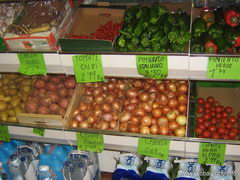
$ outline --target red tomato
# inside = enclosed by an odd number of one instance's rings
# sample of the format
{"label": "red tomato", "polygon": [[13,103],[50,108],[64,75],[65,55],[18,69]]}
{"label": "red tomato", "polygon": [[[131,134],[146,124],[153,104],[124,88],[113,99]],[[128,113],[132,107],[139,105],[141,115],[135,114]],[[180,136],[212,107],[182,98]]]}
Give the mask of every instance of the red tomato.
{"label": "red tomato", "polygon": [[237,121],[237,119],[233,116],[231,116],[228,120],[230,123],[235,124]]}
{"label": "red tomato", "polygon": [[218,127],[220,127],[225,128],[225,124],[221,122],[220,123]]}
{"label": "red tomato", "polygon": [[197,113],[200,114],[204,112],[204,108],[202,106],[198,106],[197,109]]}
{"label": "red tomato", "polygon": [[221,113],[223,110],[224,112],[224,107],[222,106],[220,106]]}
{"label": "red tomato", "polygon": [[210,108],[211,106],[212,105],[208,102],[207,101],[204,105],[204,108]]}
{"label": "red tomato", "polygon": [[209,120],[211,118],[211,114],[209,113],[207,113],[203,115],[203,119],[205,120]]}
{"label": "red tomato", "polygon": [[226,111],[222,111],[224,112],[221,112],[221,116],[224,118],[227,118],[228,117],[228,113]]}
{"label": "red tomato", "polygon": [[228,122],[227,124],[226,122],[226,128],[229,129],[230,129],[234,126],[232,124]]}
{"label": "red tomato", "polygon": [[220,135],[218,133],[214,133],[210,136],[214,139],[220,139]]}
{"label": "red tomato", "polygon": [[207,102],[211,103],[211,104],[215,102],[215,98],[211,96],[207,97]]}
{"label": "red tomato", "polygon": [[221,119],[222,118],[221,113],[216,113],[215,117],[218,119]]}
{"label": "red tomato", "polygon": [[225,132],[225,128],[221,127],[219,127],[217,131],[219,134],[224,134]]}
{"label": "red tomato", "polygon": [[197,137],[199,138],[203,138],[203,136],[201,135],[199,136]]}
{"label": "red tomato", "polygon": [[206,128],[204,124],[202,123],[198,123],[197,128],[203,129],[204,130]]}
{"label": "red tomato", "polygon": [[221,111],[221,107],[220,106],[216,106],[215,108],[215,112],[216,112],[220,113]]}
{"label": "red tomato", "polygon": [[229,135],[224,134],[223,137],[224,140],[230,140],[230,139]]}
{"label": "red tomato", "polygon": [[202,134],[203,138],[210,138],[211,137],[211,133],[207,130],[204,130]]}
{"label": "red tomato", "polygon": [[217,123],[218,122],[217,118],[214,117],[210,119],[211,124],[213,124],[213,125]]}
{"label": "red tomato", "polygon": [[238,129],[237,128],[233,128],[231,129],[230,130],[230,131],[235,133],[238,134]]}
{"label": "red tomato", "polygon": [[216,115],[216,113],[214,112],[212,112],[210,113],[212,117],[215,117]]}
{"label": "red tomato", "polygon": [[233,112],[233,108],[228,106],[224,109],[229,113],[232,113]]}
{"label": "red tomato", "polygon": [[215,112],[215,107],[212,106],[211,109],[212,112]]}
{"label": "red tomato", "polygon": [[197,123],[203,123],[204,121],[205,120],[201,117],[197,117]]}
{"label": "red tomato", "polygon": [[217,101],[215,101],[214,104],[215,107],[220,105],[221,104]]}
{"label": "red tomato", "polygon": [[229,134],[229,136],[231,139],[235,139],[237,135],[237,133],[231,131]]}
{"label": "red tomato", "polygon": [[216,126],[211,125],[211,126],[208,127],[209,131],[213,133],[214,132],[217,130]]}
{"label": "red tomato", "polygon": [[226,123],[228,123],[228,120],[226,118],[222,118],[221,121],[221,122],[225,124]]}
{"label": "red tomato", "polygon": [[209,126],[210,128],[211,124],[209,121],[206,121],[203,123],[207,129]]}
{"label": "red tomato", "polygon": [[195,129],[195,133],[198,135],[201,135],[203,133],[203,129],[202,129],[198,127],[198,128]]}
{"label": "red tomato", "polygon": [[204,99],[200,97],[200,98],[197,99],[197,103],[198,105],[202,105],[206,102],[205,101]]}
{"label": "red tomato", "polygon": [[211,113],[211,109],[209,108],[205,108],[204,111],[206,113]]}

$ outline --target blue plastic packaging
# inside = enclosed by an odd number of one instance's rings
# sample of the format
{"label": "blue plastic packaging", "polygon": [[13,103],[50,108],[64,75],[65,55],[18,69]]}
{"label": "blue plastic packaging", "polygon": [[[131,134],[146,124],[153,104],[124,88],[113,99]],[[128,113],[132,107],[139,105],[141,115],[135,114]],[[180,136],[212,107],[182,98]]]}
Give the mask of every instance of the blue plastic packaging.
{"label": "blue plastic packaging", "polygon": [[139,168],[142,164],[142,162],[140,156],[134,154],[128,153],[124,154],[122,154],[114,157],[116,158],[114,159],[118,160],[117,168],[116,169],[113,173],[112,178],[112,180],[121,180],[123,179],[128,180],[126,179],[133,180],[140,180],[142,179],[139,172]]}

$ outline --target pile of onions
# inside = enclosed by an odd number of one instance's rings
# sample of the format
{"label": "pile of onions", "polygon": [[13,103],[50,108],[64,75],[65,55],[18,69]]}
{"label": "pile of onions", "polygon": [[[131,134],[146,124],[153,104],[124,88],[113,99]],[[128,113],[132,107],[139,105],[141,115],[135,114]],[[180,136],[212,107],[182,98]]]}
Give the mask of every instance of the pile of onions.
{"label": "pile of onions", "polygon": [[109,78],[108,82],[96,83],[85,83],[82,88],[82,100],[80,103],[78,108],[74,110],[71,123],[71,127],[88,128],[93,128],[105,130],[118,130],[118,121],[125,89],[126,89],[127,81],[128,80],[122,79]]}
{"label": "pile of onions", "polygon": [[30,113],[45,114],[54,114],[64,116],[70,102],[75,89],[76,83],[74,76],[58,75],[47,75],[45,76],[39,76],[38,79],[34,82],[33,87],[34,87],[27,99],[25,106],[25,108],[26,112]]}
{"label": "pile of onions", "polygon": [[119,123],[119,130],[123,132],[127,132],[147,134],[155,134],[177,136],[185,136],[187,117],[188,89],[188,81],[169,80],[163,81],[137,79],[131,81],[131,87],[127,89],[123,100],[122,111],[120,115]]}

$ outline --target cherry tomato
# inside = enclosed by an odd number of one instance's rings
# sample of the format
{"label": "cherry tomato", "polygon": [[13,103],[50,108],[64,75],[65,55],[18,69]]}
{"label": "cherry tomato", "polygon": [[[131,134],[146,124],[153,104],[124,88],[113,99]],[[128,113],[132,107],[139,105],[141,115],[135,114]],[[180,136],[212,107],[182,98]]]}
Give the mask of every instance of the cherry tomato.
{"label": "cherry tomato", "polygon": [[203,138],[210,138],[211,137],[211,133],[207,130],[204,130],[202,134]]}
{"label": "cherry tomato", "polygon": [[234,126],[232,124],[228,122],[227,124],[226,122],[226,128],[229,129],[230,129]]}
{"label": "cherry tomato", "polygon": [[233,108],[228,106],[224,109],[229,113],[232,113],[233,112]]}
{"label": "cherry tomato", "polygon": [[220,112],[224,111],[224,107],[222,106],[220,106],[220,110],[222,110]]}
{"label": "cherry tomato", "polygon": [[229,122],[228,121],[226,118],[222,118],[221,121],[221,122],[225,124]]}
{"label": "cherry tomato", "polygon": [[237,128],[233,128],[231,129],[230,130],[230,131],[235,133],[238,134],[238,129]]}
{"label": "cherry tomato", "polygon": [[202,106],[198,106],[197,109],[197,113],[200,114],[204,112],[204,108]]}
{"label": "cherry tomato", "polygon": [[230,139],[229,135],[224,134],[223,136],[222,136],[224,140],[230,140]]}
{"label": "cherry tomato", "polygon": [[220,123],[218,127],[225,128],[225,124],[221,122]]}
{"label": "cherry tomato", "polygon": [[224,111],[222,111],[221,114],[222,118],[227,118],[228,116],[228,112]]}
{"label": "cherry tomato", "polygon": [[214,117],[210,119],[211,124],[214,124],[212,125],[217,124],[218,121],[217,118]]}
{"label": "cherry tomato", "polygon": [[228,119],[230,123],[235,124],[237,121],[237,119],[233,116],[232,116]]}
{"label": "cherry tomato", "polygon": [[211,114],[209,113],[207,113],[203,115],[203,119],[205,120],[209,120],[211,118]]}
{"label": "cherry tomato", "polygon": [[204,121],[205,120],[201,117],[197,117],[197,123],[203,123]]}
{"label": "cherry tomato", "polygon": [[206,113],[211,113],[211,111],[210,106],[209,108],[205,108],[204,111]]}
{"label": "cherry tomato", "polygon": [[211,103],[211,104],[215,102],[215,98],[211,96],[207,97],[207,102]]}
{"label": "cherry tomato", "polygon": [[221,119],[222,117],[221,113],[216,113],[215,117],[218,119]]}
{"label": "cherry tomato", "polygon": [[220,135],[218,133],[214,133],[210,136],[214,139],[220,139]]}
{"label": "cherry tomato", "polygon": [[198,98],[197,101],[198,106],[199,105],[203,105],[205,102],[206,101],[202,98]]}
{"label": "cherry tomato", "polygon": [[230,131],[229,136],[231,139],[235,139],[237,135],[238,134],[232,131]]}
{"label": "cherry tomato", "polygon": [[221,107],[220,106],[216,106],[215,108],[215,112],[220,113],[221,111]]}
{"label": "cherry tomato", "polygon": [[215,107],[212,106],[211,108],[211,112],[215,112]]}
{"label": "cherry tomato", "polygon": [[201,135],[203,133],[203,129],[199,128],[197,128],[196,127],[195,132],[197,135]]}
{"label": "cherry tomato", "polygon": [[199,123],[197,126],[197,128],[203,129],[204,130],[206,128],[204,124],[203,123]]}
{"label": "cherry tomato", "polygon": [[204,108],[210,108],[211,106],[212,105],[208,102],[207,101],[204,105]]}
{"label": "cherry tomato", "polygon": [[225,128],[221,127],[219,127],[217,131],[219,134],[224,134],[225,132]]}
{"label": "cherry tomato", "polygon": [[219,101],[215,101],[213,105],[215,106],[215,107],[220,105]]}
{"label": "cherry tomato", "polygon": [[203,123],[207,129],[209,126],[210,128],[211,124],[209,121],[206,121]]}
{"label": "cherry tomato", "polygon": [[211,126],[208,127],[209,131],[211,132],[215,132],[217,130],[216,126],[211,125]]}
{"label": "cherry tomato", "polygon": [[210,112],[211,116],[211,117],[215,117],[216,115],[216,113],[214,112]]}

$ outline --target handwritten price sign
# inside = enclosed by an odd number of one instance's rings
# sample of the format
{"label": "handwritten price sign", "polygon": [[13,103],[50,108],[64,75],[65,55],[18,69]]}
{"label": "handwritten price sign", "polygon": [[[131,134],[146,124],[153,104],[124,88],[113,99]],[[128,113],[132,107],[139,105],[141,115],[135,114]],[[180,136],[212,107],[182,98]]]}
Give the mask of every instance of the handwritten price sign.
{"label": "handwritten price sign", "polygon": [[74,55],[72,61],[73,59],[74,72],[76,77],[76,81],[81,83],[90,82],[95,82],[104,81],[104,77],[102,65],[101,55],[76,55],[75,57]]}
{"label": "handwritten price sign", "polygon": [[158,139],[154,139],[140,138],[138,140],[138,154],[149,156],[156,158],[158,158],[162,160],[168,160],[169,156],[168,158],[170,142],[169,140]]}
{"label": "handwritten price sign", "polygon": [[154,55],[156,56],[148,55],[139,55],[137,56],[136,57],[136,61],[137,69],[139,74],[149,78],[160,79],[166,78],[168,75],[168,57],[166,56],[160,56]]}
{"label": "handwritten price sign", "polygon": [[8,129],[8,126],[2,125],[0,125],[0,141],[10,142],[10,137]]}
{"label": "handwritten price sign", "polygon": [[226,148],[226,144],[220,144],[204,143],[200,143],[200,146],[198,158],[198,162],[201,164],[210,164],[223,165],[224,163],[225,152]]}
{"label": "handwritten price sign", "polygon": [[76,133],[77,138],[77,142],[78,150],[81,150],[93,152],[102,152],[104,148],[104,146],[103,135],[99,134],[87,133],[78,133],[80,132]]}
{"label": "handwritten price sign", "polygon": [[240,66],[240,58],[238,57],[209,57],[208,63],[207,78],[212,79],[233,79],[235,80],[240,79],[240,70],[239,72]]}
{"label": "handwritten price sign", "polygon": [[20,64],[19,68],[19,72],[26,75],[34,75],[47,74],[47,71],[44,59],[43,54],[37,53],[19,53],[18,56]]}

